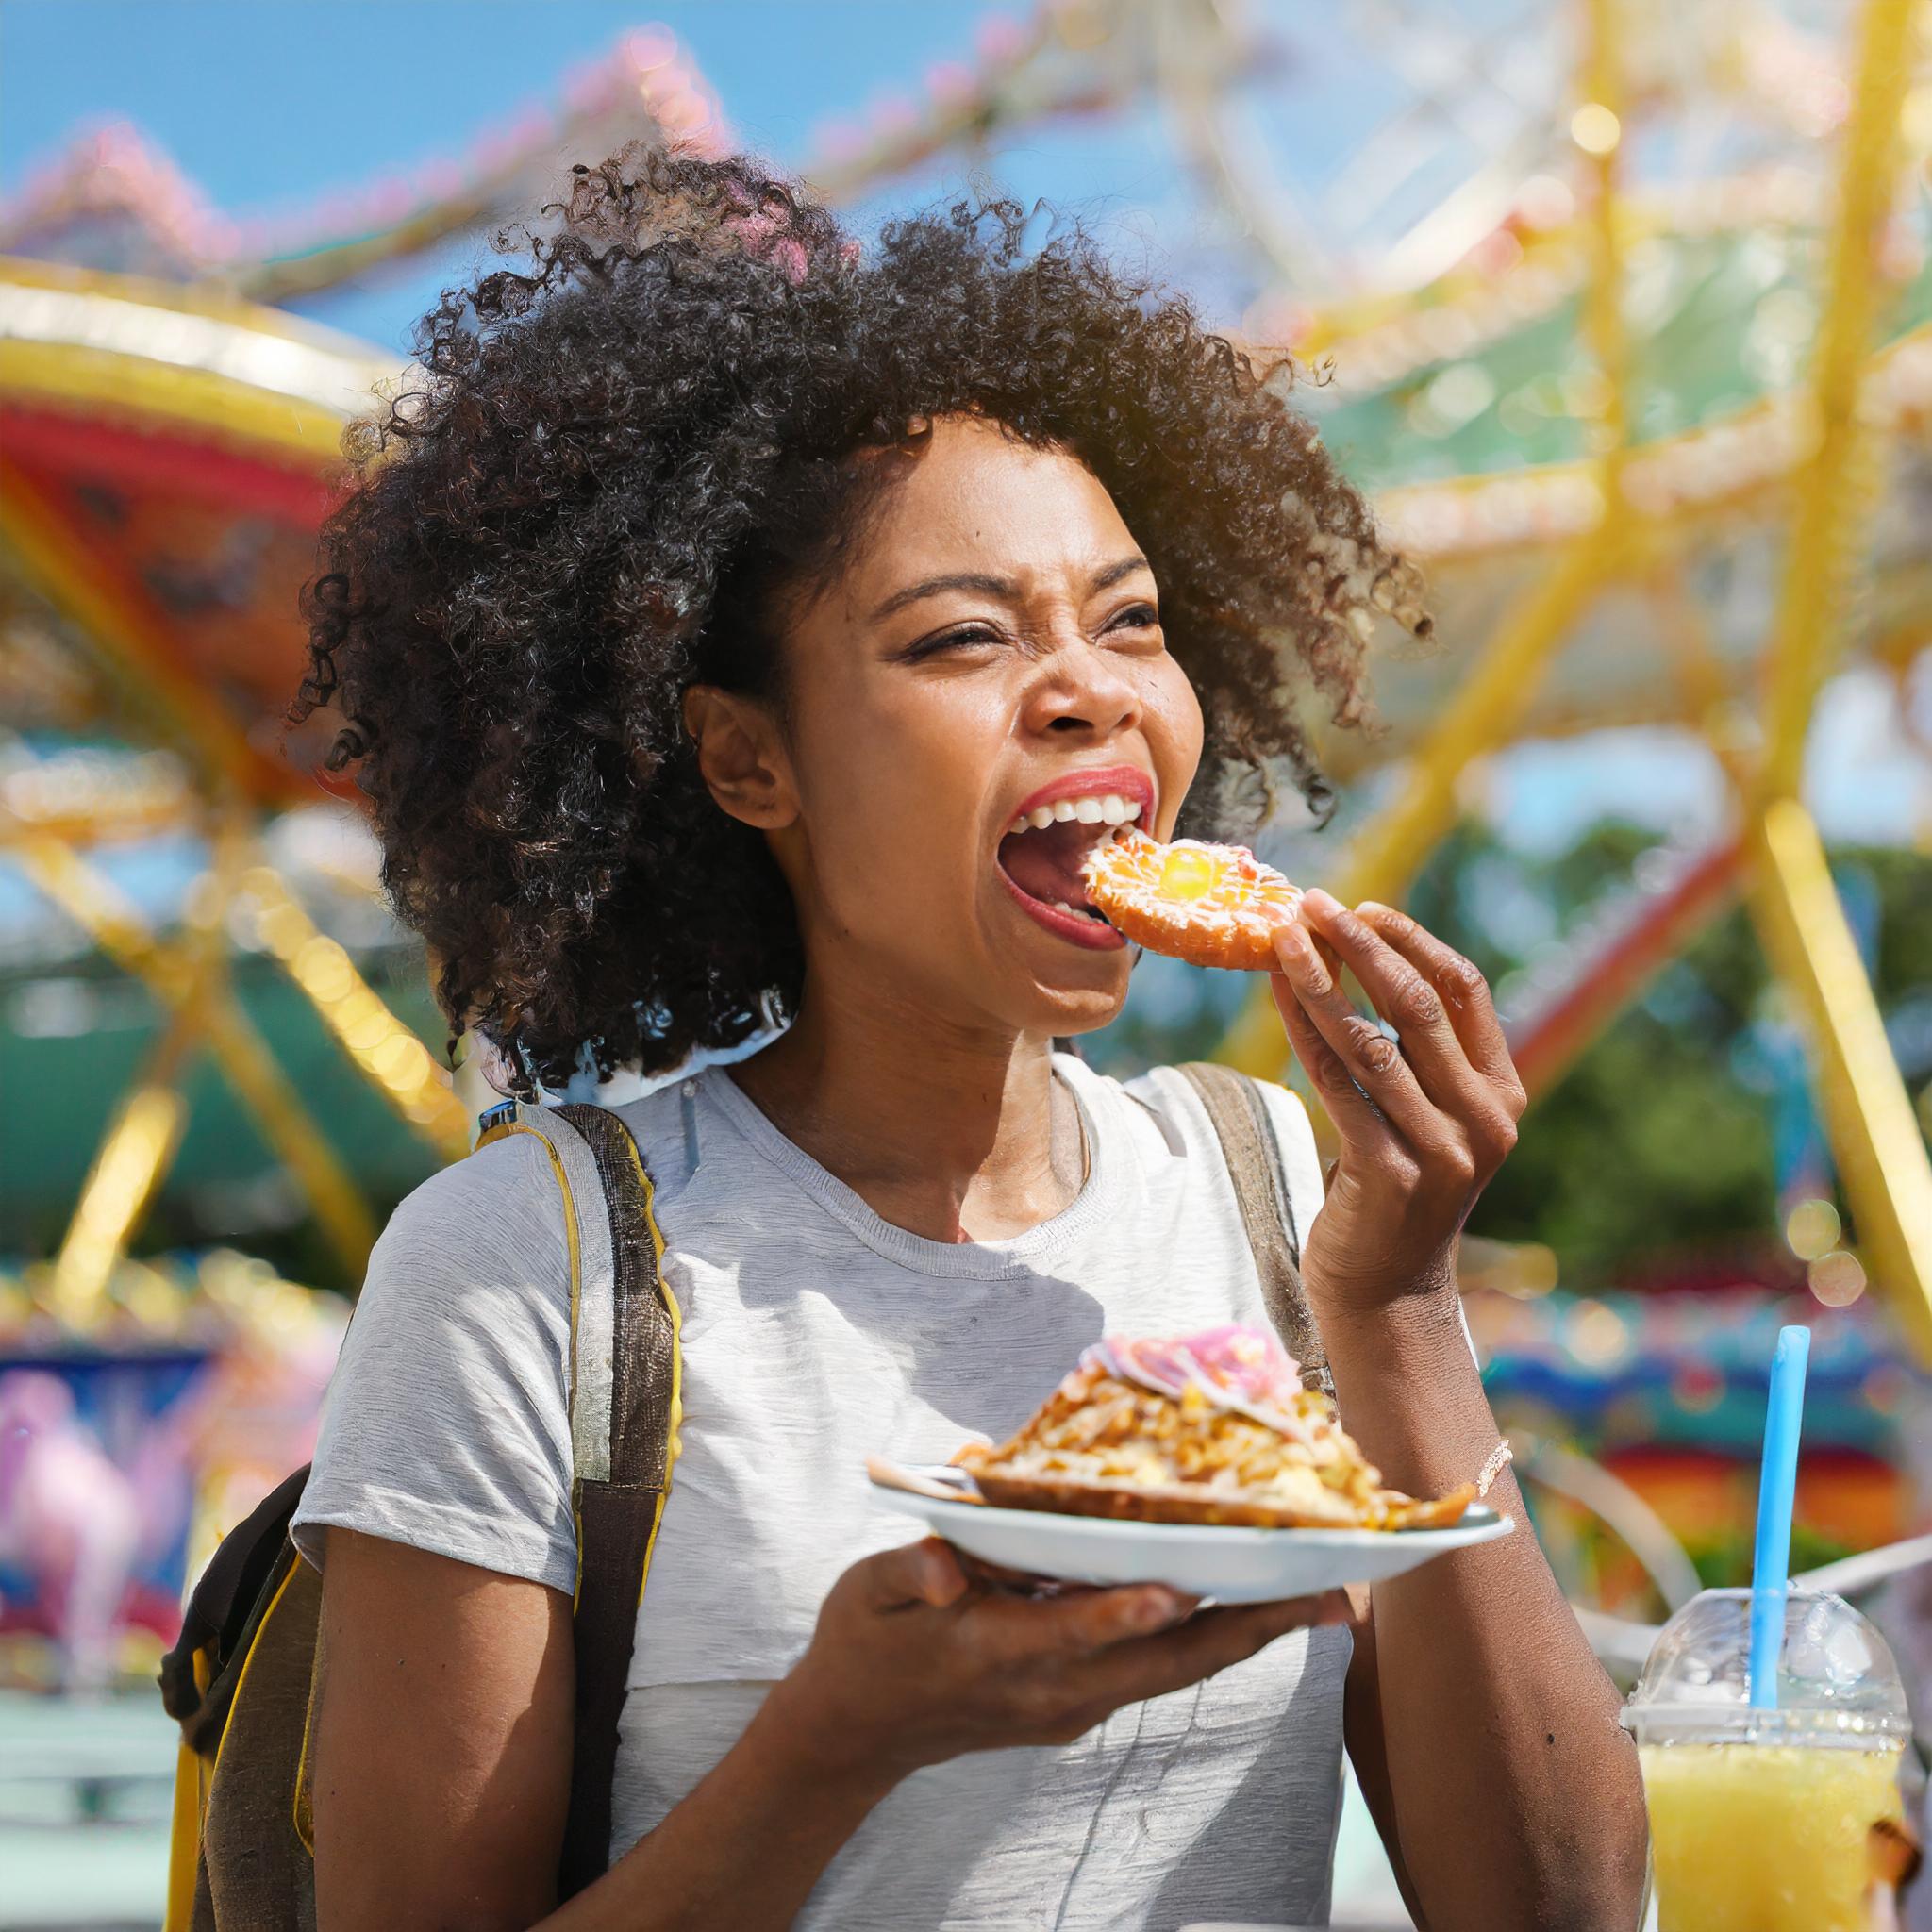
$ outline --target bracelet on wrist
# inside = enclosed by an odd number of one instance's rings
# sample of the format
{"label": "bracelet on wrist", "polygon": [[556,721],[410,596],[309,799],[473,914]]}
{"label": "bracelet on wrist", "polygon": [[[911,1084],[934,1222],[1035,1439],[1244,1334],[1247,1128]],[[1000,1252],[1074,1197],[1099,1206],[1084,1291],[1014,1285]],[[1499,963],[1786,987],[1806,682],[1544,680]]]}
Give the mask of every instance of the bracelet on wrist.
{"label": "bracelet on wrist", "polygon": [[1485,1498],[1505,1467],[1513,1461],[1513,1450],[1506,1436],[1499,1439],[1479,1471],[1476,1480],[1476,1491],[1478,1498]]}

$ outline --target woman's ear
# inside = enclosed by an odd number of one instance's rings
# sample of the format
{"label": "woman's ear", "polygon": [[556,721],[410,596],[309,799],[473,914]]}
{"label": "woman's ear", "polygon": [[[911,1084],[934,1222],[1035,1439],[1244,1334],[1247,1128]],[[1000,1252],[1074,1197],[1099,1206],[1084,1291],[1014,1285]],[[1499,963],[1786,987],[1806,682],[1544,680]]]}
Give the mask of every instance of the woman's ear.
{"label": "woman's ear", "polygon": [[790,824],[797,818],[797,803],[788,758],[774,715],[764,703],[711,686],[694,684],[683,695],[685,728],[695,745],[700,773],[715,802],[729,815],[762,831],[774,831]]}

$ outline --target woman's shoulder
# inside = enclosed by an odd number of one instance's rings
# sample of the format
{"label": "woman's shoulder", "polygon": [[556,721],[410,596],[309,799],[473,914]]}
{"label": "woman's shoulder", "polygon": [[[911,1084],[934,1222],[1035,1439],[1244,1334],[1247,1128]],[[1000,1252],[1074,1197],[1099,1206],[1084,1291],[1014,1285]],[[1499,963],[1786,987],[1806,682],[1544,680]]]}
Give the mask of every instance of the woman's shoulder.
{"label": "woman's shoulder", "polygon": [[465,1270],[492,1254],[525,1260],[547,1249],[560,1259],[565,1256],[562,1199],[543,1141],[534,1133],[513,1132],[486,1142],[427,1177],[397,1204],[372,1256],[372,1273],[378,1256],[385,1261],[459,1263]]}
{"label": "woman's shoulder", "polygon": [[570,1245],[562,1197],[542,1141],[533,1134],[511,1134],[479,1146],[422,1181],[392,1211],[369,1257],[343,1360],[358,1360],[374,1337],[391,1347],[404,1333],[424,1340],[434,1353],[453,1331],[496,1325],[544,1353],[555,1333],[568,1331],[570,1296]]}
{"label": "woman's shoulder", "polygon": [[295,1524],[299,1547],[319,1565],[323,1527],[351,1528],[567,1591],[575,1574],[568,1384],[571,1322],[570,1263],[562,1200],[541,1139],[525,1132],[491,1141],[424,1181],[398,1206],[375,1246],[326,1400],[313,1470]]}

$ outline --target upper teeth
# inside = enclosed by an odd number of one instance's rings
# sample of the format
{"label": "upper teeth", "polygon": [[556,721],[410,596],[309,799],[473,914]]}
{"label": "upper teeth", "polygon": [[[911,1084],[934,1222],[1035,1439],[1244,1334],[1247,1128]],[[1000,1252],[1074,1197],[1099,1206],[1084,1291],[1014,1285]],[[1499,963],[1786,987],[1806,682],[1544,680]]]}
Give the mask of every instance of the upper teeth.
{"label": "upper teeth", "polygon": [[1119,794],[1110,794],[1063,799],[1036,808],[1029,813],[1015,818],[1009,828],[1009,835],[1044,827],[1050,824],[1073,822],[1115,825],[1132,822],[1140,816],[1141,808],[1140,802],[1124,800]]}

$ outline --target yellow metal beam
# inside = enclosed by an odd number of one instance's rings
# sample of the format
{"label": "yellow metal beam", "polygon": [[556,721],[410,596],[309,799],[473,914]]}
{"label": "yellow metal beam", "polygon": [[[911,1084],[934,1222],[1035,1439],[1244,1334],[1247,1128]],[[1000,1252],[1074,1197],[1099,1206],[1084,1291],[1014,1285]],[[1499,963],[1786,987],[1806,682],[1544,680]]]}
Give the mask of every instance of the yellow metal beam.
{"label": "yellow metal beam", "polygon": [[1831,879],[1817,829],[1798,799],[1807,732],[1818,690],[1837,655],[1878,479],[1878,437],[1866,404],[1873,391],[1871,348],[1886,290],[1879,244],[1897,190],[1901,115],[1912,69],[1915,0],[1867,0],[1844,145],[1825,295],[1807,390],[1812,446],[1796,477],[1791,535],[1768,664],[1763,757],[1756,776],[1754,819],[1761,863],[1753,908],[1766,951],[1807,1024],[1827,1130],[1874,1283],[1894,1309],[1922,1361],[1932,1361],[1932,1162],[1887,1039],[1877,1004]]}
{"label": "yellow metal beam", "polygon": [[393,1015],[358,972],[346,950],[316,928],[304,908],[272,867],[256,864],[243,873],[240,886],[256,907],[263,942],[307,998],[349,1058],[395,1111],[447,1159],[461,1158],[469,1149],[469,1120],[446,1074],[414,1033]]}
{"label": "yellow metal beam", "polygon": [[49,1296],[51,1309],[70,1330],[84,1332],[96,1324],[104,1311],[110,1276],[175,1157],[186,1121],[186,1106],[177,1085],[183,1065],[204,1040],[208,1001],[221,991],[223,920],[236,882],[231,841],[219,843],[217,862],[191,904],[187,940],[175,953],[181,978],[181,997],[171,1009],[162,1034],[148,1057],[134,1089],[117,1107],[84,1187],[54,1269]]}
{"label": "yellow metal beam", "polygon": [[306,1109],[301,1095],[231,994],[225,994],[211,1003],[208,1024],[209,1042],[231,1084],[262,1126],[277,1156],[297,1174],[324,1233],[353,1280],[359,1282],[378,1230],[358,1186]]}
{"label": "yellow metal beam", "polygon": [[[352,1275],[358,1278],[377,1232],[366,1204],[337,1154],[310,1119],[297,1091],[225,987],[210,991],[201,1019],[206,1039],[236,1091],[254,1113],[275,1151],[296,1174],[328,1240]],[[173,1012],[196,996],[196,969],[184,951],[158,942],[138,911],[111,883],[62,841],[15,823],[6,841],[31,881],[67,912],[122,969],[144,980]]]}
{"label": "yellow metal beam", "polygon": [[1415,873],[1457,817],[1457,788],[1469,766],[1512,736],[1534,695],[1543,667],[1621,559],[1621,548],[1607,532],[1573,546],[1554,568],[1521,594],[1443,709],[1436,725],[1412,758],[1400,795],[1361,831],[1351,844],[1333,891],[1347,904],[1370,897],[1391,903],[1405,892]]}
{"label": "yellow metal beam", "polygon": [[1817,690],[1837,652],[1872,501],[1878,487],[1878,452],[1864,405],[1870,387],[1870,352],[1882,303],[1888,298],[1879,242],[1897,192],[1901,115],[1912,72],[1915,0],[1867,0],[1855,92],[1845,133],[1837,217],[1830,243],[1828,279],[1808,382],[1812,454],[1800,470],[1782,595],[1770,654],[1761,799],[1793,795],[1799,788],[1806,738]]}
{"label": "yellow metal beam", "polygon": [[1789,798],[1774,801],[1755,825],[1760,864],[1753,909],[1766,953],[1801,1010],[1812,1044],[1824,1118],[1874,1287],[1891,1306],[1922,1362],[1932,1361],[1932,1161],[1891,1053],[1879,1011],[1833,882],[1815,824],[1800,803]]}
{"label": "yellow metal beam", "polygon": [[192,1003],[175,1009],[136,1088],[121,1102],[98,1151],[56,1261],[48,1297],[51,1309],[69,1330],[83,1332],[96,1324],[104,1307],[109,1277],[176,1151],[185,1119],[185,1104],[174,1082],[199,1028]]}

